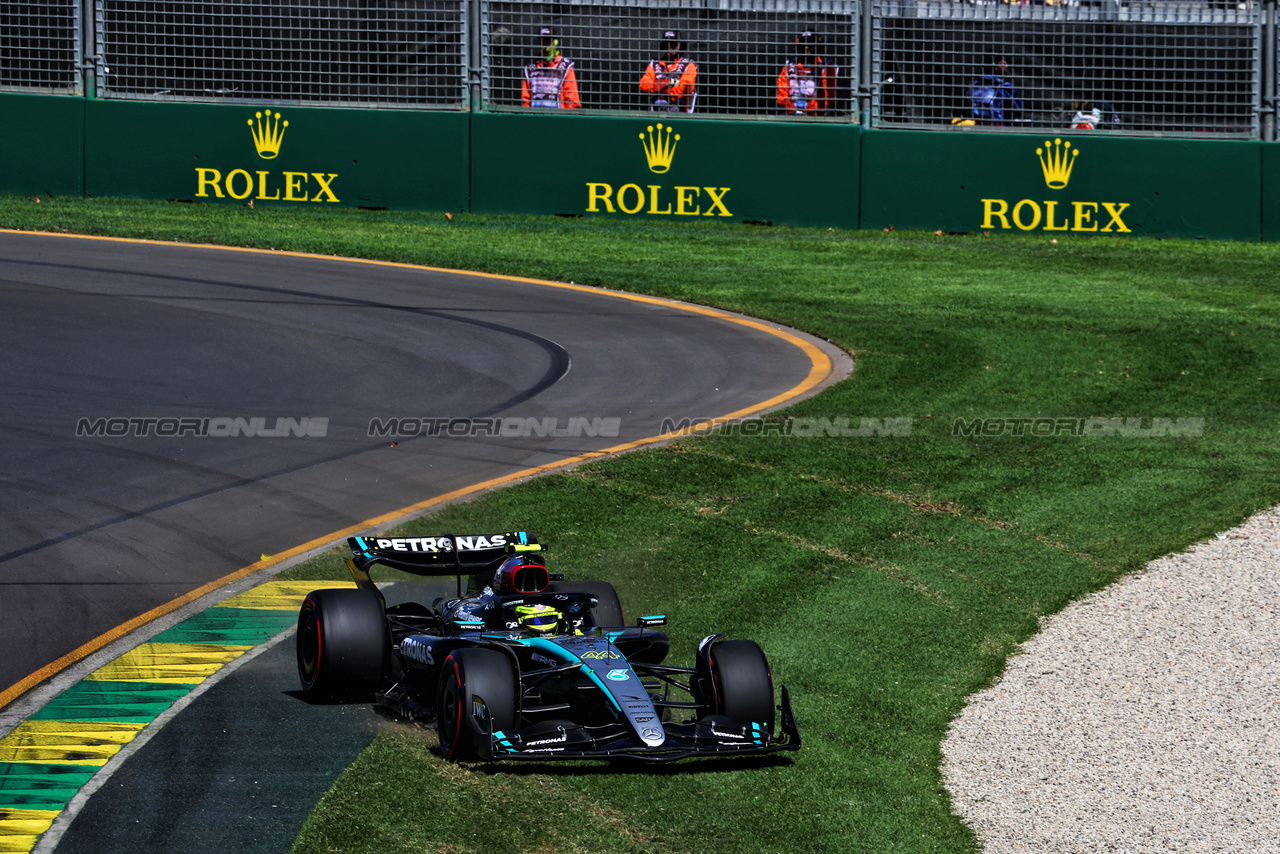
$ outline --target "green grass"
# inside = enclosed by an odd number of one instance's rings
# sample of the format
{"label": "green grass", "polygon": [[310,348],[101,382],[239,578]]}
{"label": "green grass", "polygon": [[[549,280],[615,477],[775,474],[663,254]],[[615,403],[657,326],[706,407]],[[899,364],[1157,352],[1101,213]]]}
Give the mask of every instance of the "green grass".
{"label": "green grass", "polygon": [[[726,225],[683,227],[638,222],[219,207],[143,202],[0,199],[0,226],[266,247],[377,258],[602,285],[700,302],[780,321],[828,338],[857,356],[851,379],[774,417],[911,418],[910,436],[795,438],[712,434],[601,462],[483,496],[407,526],[420,533],[523,527],[544,534],[556,571],[614,581],[630,614],[668,613],[675,662],[688,663],[696,640],[715,630],[760,641],[793,698],[806,747],[789,759],[749,764],[702,761],[660,768],[622,766],[450,767],[433,755],[430,731],[393,726],[345,773],[307,823],[294,851],[657,852],[963,852],[977,850],[973,836],[952,813],[938,770],[941,739],[968,695],[988,684],[1046,614],[1160,555],[1175,551],[1280,501],[1280,246],[1173,241],[816,231]],[[952,434],[957,419],[982,418],[1204,418],[1203,435],[1159,438]],[[303,578],[343,572],[331,554],[294,571]]]}

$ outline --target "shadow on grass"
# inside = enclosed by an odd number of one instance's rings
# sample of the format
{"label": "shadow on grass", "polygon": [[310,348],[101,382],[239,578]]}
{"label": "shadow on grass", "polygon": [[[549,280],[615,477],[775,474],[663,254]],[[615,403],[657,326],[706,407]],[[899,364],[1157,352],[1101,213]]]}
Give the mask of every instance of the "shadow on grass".
{"label": "shadow on grass", "polygon": [[692,757],[680,760],[658,761],[641,759],[636,757],[624,757],[588,762],[567,759],[562,762],[524,761],[499,761],[484,763],[461,763],[468,769],[491,777],[502,776],[526,777],[545,774],[582,777],[613,775],[682,776],[732,771],[785,767],[795,764],[788,755],[775,753],[757,756],[735,757]]}

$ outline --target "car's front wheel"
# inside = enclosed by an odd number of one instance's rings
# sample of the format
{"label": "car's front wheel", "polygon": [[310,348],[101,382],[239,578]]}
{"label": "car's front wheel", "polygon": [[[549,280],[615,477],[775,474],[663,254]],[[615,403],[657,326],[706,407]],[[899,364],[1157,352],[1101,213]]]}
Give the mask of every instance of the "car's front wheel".
{"label": "car's front wheel", "polygon": [[464,648],[451,652],[442,665],[438,697],[437,728],[441,750],[445,758],[451,761],[468,761],[478,759],[491,759],[490,746],[492,733],[515,728],[517,712],[517,679],[514,666],[506,655],[493,649]]}
{"label": "car's front wheel", "polygon": [[770,668],[764,652],[756,642],[748,640],[730,640],[714,644],[709,650],[708,661],[710,680],[710,695],[707,699],[711,714],[723,716],[740,723],[764,723],[768,732],[772,733],[775,721],[774,687]]}

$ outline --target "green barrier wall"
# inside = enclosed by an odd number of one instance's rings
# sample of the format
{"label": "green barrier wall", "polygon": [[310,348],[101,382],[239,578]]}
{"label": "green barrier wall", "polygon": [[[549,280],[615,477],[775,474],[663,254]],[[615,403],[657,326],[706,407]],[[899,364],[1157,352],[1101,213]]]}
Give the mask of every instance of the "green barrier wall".
{"label": "green barrier wall", "polygon": [[458,211],[468,208],[468,115],[449,113],[100,101],[90,101],[86,110],[85,191],[87,195],[171,199],[241,204],[349,206]]}
{"label": "green barrier wall", "polygon": [[556,114],[475,114],[472,126],[472,211],[479,213],[508,213],[657,218],[692,221],[754,222],[853,229],[857,227],[858,169],[861,136],[856,126],[777,122],[707,121],[646,113],[631,117],[597,117]]}
{"label": "green barrier wall", "polygon": [[0,94],[0,192],[38,196],[83,196],[84,99],[77,96],[48,96]]}
{"label": "green barrier wall", "polygon": [[1262,204],[1262,142],[1124,138],[1071,134],[1056,136],[954,132],[870,131],[863,140],[861,228],[897,228],[973,232],[1135,234],[1257,241],[1260,237]]}
{"label": "green barrier wall", "polygon": [[1261,160],[1262,164],[1263,180],[1261,189],[1263,202],[1262,215],[1261,240],[1269,242],[1280,242],[1280,143],[1262,144]]}
{"label": "green barrier wall", "polygon": [[1138,235],[1280,241],[1280,144],[1249,141],[1129,138],[1068,134],[1057,136],[949,131],[895,131],[803,122],[702,120],[680,115],[599,116],[564,113],[464,113],[106,101],[67,96],[0,94],[0,192],[30,195],[122,196],[231,204],[349,206],[420,210],[785,224],[818,227],[1058,234]]}

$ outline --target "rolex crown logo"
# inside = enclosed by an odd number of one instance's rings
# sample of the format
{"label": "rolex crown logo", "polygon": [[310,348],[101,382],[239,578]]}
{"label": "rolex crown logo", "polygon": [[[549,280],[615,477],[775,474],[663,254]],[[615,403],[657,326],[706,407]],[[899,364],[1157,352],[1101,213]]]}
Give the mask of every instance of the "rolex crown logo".
{"label": "rolex crown logo", "polygon": [[257,122],[253,119],[247,120],[258,155],[264,159],[274,159],[278,154],[281,146],[284,133],[289,124],[288,120],[282,120],[279,112],[273,113],[269,110],[262,112],[255,112]]}
{"label": "rolex crown logo", "polygon": [[1056,189],[1061,189],[1066,187],[1069,181],[1074,161],[1079,152],[1078,148],[1073,150],[1070,142],[1065,142],[1060,139],[1055,139],[1050,148],[1050,142],[1046,140],[1043,148],[1037,148],[1036,152],[1039,157],[1046,183],[1049,188]]}
{"label": "rolex crown logo", "polygon": [[664,173],[668,171],[672,162],[676,145],[680,139],[680,135],[673,134],[673,130],[669,125],[665,127],[661,122],[647,128],[647,139],[645,133],[638,134],[643,145],[649,169],[655,173]]}

